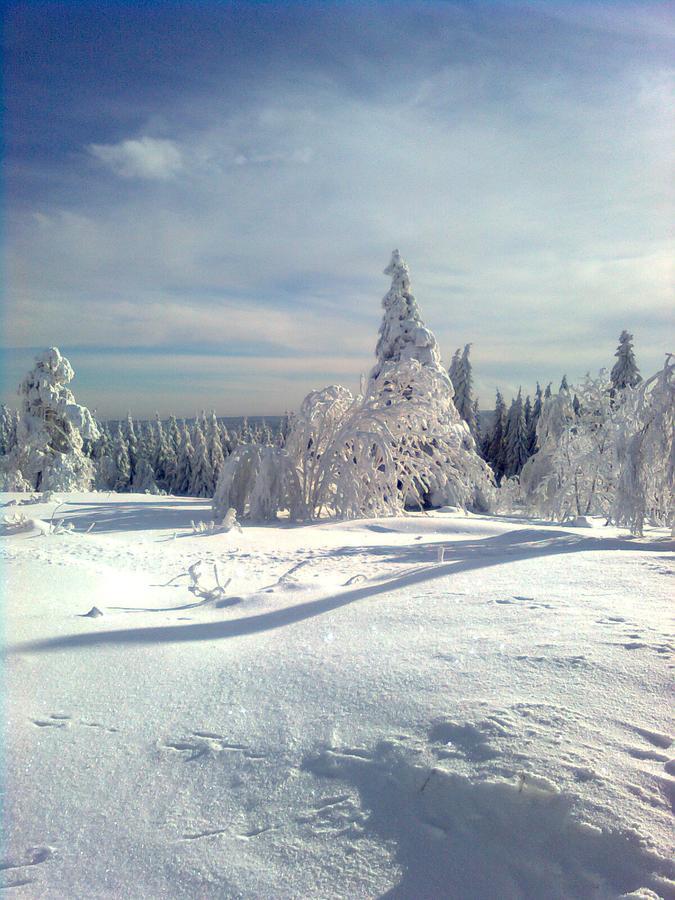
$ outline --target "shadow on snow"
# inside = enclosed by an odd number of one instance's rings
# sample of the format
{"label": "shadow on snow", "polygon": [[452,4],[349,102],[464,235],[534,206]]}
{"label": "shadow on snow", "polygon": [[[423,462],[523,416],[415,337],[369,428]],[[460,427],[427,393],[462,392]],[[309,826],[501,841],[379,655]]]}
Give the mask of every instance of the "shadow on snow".
{"label": "shadow on snow", "polygon": [[542,559],[555,555],[597,551],[656,551],[664,549],[664,542],[638,543],[622,539],[607,539],[579,536],[563,531],[524,529],[476,541],[461,541],[445,548],[447,559],[441,563],[431,561],[428,555],[437,553],[439,542],[414,547],[364,548],[344,548],[336,553],[375,552],[389,553],[393,560],[427,563],[423,568],[402,574],[381,582],[343,591],[334,595],[309,601],[290,607],[224,621],[184,625],[132,628],[57,637],[22,643],[10,649],[14,652],[48,651],[113,645],[192,642],[220,640],[251,635],[289,626],[366,599],[420,585],[433,580],[512,562]]}

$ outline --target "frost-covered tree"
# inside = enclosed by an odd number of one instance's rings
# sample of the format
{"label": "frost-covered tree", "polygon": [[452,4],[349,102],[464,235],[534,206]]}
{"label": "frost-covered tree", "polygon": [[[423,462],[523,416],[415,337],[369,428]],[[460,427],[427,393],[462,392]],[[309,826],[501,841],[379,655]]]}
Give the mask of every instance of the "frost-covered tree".
{"label": "frost-covered tree", "polygon": [[[346,388],[336,385],[308,394],[294,420],[283,451],[275,448],[237,448],[225,465],[217,490],[214,512],[220,513],[229,503],[242,515],[251,514],[259,496],[285,498],[292,518],[311,518],[327,514],[342,518],[399,514],[407,507],[421,507],[432,501],[487,510],[493,487],[491,472],[475,451],[475,442],[452,402],[453,388],[441,365],[435,337],[423,324],[411,291],[407,267],[396,250],[386,273],[392,275],[392,287],[384,299],[384,317],[377,346],[377,361],[361,394],[355,397]],[[269,514],[277,513],[271,500],[266,507]],[[275,476],[274,488],[268,481]]]}
{"label": "frost-covered tree", "polygon": [[628,387],[632,388],[637,386],[642,380],[635,358],[633,346],[633,335],[624,329],[620,335],[618,347],[614,355],[618,359],[611,371],[611,385],[612,397],[617,391],[621,391]]}
{"label": "frost-covered tree", "polygon": [[300,505],[301,492],[294,462],[284,449],[243,443],[227,457],[220,474],[213,501],[213,516],[216,523],[222,522],[230,508],[234,508],[239,518],[247,517],[255,521],[275,520],[280,510],[288,510],[291,520],[303,519],[305,511]]}
{"label": "frost-covered tree", "polygon": [[467,424],[473,436],[476,437],[476,421],[473,408],[472,387],[473,383],[471,362],[469,357],[471,344],[466,344],[462,353],[457,360],[455,377],[451,377],[454,389],[453,401],[460,416]]}
{"label": "frost-covered tree", "polygon": [[19,472],[33,490],[90,490],[94,474],[92,462],[83,452],[84,440],[96,441],[100,435],[95,420],[87,408],[77,404],[69,386],[74,376],[72,366],[57,348],[50,348],[36,357],[35,364],[19,386],[19,394],[21,398],[20,415],[16,431],[17,445],[3,461],[4,472]]}
{"label": "frost-covered tree", "polygon": [[0,408],[0,457],[8,454],[16,447],[16,432],[18,421],[18,413],[14,410],[3,404]]}
{"label": "frost-covered tree", "polygon": [[121,492],[129,490],[131,482],[131,468],[129,456],[129,446],[127,436],[122,428],[121,423],[118,423],[117,429],[112,446],[112,452],[115,469],[116,481],[114,487],[114,491]]}
{"label": "frost-covered tree", "polygon": [[505,471],[506,465],[505,449],[506,450],[505,440],[506,418],[507,414],[505,401],[501,393],[497,388],[493,422],[486,448],[486,459],[499,483]]}
{"label": "frost-covered tree", "polygon": [[526,464],[521,475],[521,483],[527,503],[532,512],[562,520],[570,515],[609,514],[616,483],[616,421],[618,406],[612,405],[609,392],[609,381],[604,370],[594,379],[588,375],[583,383],[570,390],[561,390],[558,395],[545,402],[539,422],[537,440],[539,450]]}
{"label": "frost-covered tree", "polygon": [[528,427],[528,458],[536,452],[537,446],[537,425],[542,411],[543,395],[539,382],[537,382],[535,397],[530,416],[527,423]]}
{"label": "frost-covered tree", "polygon": [[100,434],[99,440],[94,444],[92,457],[95,469],[94,486],[96,490],[105,491],[111,491],[116,489],[118,477],[117,467],[115,463],[113,448],[113,442],[107,428],[99,426]]}
{"label": "frost-covered tree", "polygon": [[512,402],[507,417],[504,438],[504,475],[508,478],[519,475],[528,457],[527,449],[528,439],[521,388],[517,396]]}
{"label": "frost-covered tree", "polygon": [[190,496],[199,497],[208,497],[213,496],[214,489],[213,478],[213,471],[205,438],[201,425],[197,422],[192,432],[193,446],[193,451],[191,463],[191,478],[188,492]]}
{"label": "frost-covered tree", "polygon": [[673,438],[675,427],[675,363],[672,355],[668,353],[663,369],[633,389],[624,389],[617,443],[617,453],[620,470],[617,489],[613,505],[613,517],[617,524],[628,526],[633,534],[642,535],[645,519],[657,525],[666,525],[673,530],[675,505],[675,445]]}
{"label": "frost-covered tree", "polygon": [[212,474],[210,490],[207,496],[212,496],[225,460],[222,443],[221,430],[215,411],[212,411],[207,420],[205,435],[208,458],[210,465]]}
{"label": "frost-covered tree", "polygon": [[166,434],[169,449],[175,456],[178,452],[181,439],[181,435],[176,416],[172,414],[169,418]]}
{"label": "frost-covered tree", "polygon": [[184,420],[180,427],[180,443],[177,458],[177,464],[174,482],[172,486],[172,493],[185,496],[189,495],[192,482],[192,460],[194,452],[189,430]]}
{"label": "frost-covered tree", "polygon": [[397,364],[415,358],[424,366],[432,366],[440,372],[442,369],[440,355],[435,337],[425,326],[421,319],[415,298],[411,291],[408,265],[402,260],[398,250],[393,250],[391,261],[383,273],[392,277],[391,287],[382,302],[384,313],[376,349],[377,362],[371,372],[370,380],[377,380],[384,367],[391,363]]}
{"label": "frost-covered tree", "polygon": [[126,426],[126,435],[130,469],[130,483],[133,482],[138,458],[138,439],[134,422],[130,412],[127,417]]}
{"label": "frost-covered tree", "polygon": [[456,395],[457,388],[456,386],[460,379],[461,352],[461,348],[457,348],[452,357],[448,371],[449,376],[453,386],[453,390]]}

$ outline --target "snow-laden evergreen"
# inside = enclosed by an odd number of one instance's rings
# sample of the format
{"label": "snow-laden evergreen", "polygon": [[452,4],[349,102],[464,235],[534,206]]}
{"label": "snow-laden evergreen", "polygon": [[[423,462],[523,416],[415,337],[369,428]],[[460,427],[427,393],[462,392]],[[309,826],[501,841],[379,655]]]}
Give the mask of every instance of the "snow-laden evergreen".
{"label": "snow-laden evergreen", "polygon": [[[447,504],[484,510],[489,507],[493,488],[492,473],[476,452],[474,438],[454,407],[452,385],[442,366],[435,337],[423,324],[411,289],[408,268],[396,250],[385,273],[392,276],[392,286],[383,301],[384,314],[376,350],[377,361],[361,395],[355,396],[339,384],[308,394],[294,420],[283,450],[273,456],[235,451],[224,467],[213,504],[216,517],[231,505],[241,517],[253,514],[255,495],[286,497],[291,517],[312,519],[326,514],[342,518],[398,514],[407,506],[421,508],[433,504]],[[263,459],[274,459],[285,475],[274,492],[260,485],[272,470],[262,470]],[[273,504],[267,504],[268,513],[276,515]]]}
{"label": "snow-laden evergreen", "polygon": [[507,415],[504,437],[504,473],[508,479],[519,474],[528,458],[528,436],[521,390],[519,389],[517,396],[512,402]]}
{"label": "snow-laden evergreen", "polygon": [[617,451],[620,468],[617,490],[612,509],[614,519],[618,524],[627,525],[633,534],[642,535],[645,519],[657,525],[667,525],[672,531],[675,526],[675,444],[673,440],[675,429],[675,365],[672,354],[668,354],[663,369],[632,390],[624,389],[623,410],[618,430]]}
{"label": "snow-laden evergreen", "polygon": [[89,490],[94,478],[94,467],[91,460],[83,452],[84,440],[95,441],[99,438],[99,430],[93,417],[87,408],[76,403],[73,394],[68,386],[74,377],[74,372],[69,362],[57,348],[50,348],[36,357],[34,366],[26,376],[19,387],[21,402],[20,415],[16,428],[16,446],[3,460],[2,467],[6,480],[25,481],[33,490]]}
{"label": "snow-laden evergreen", "polygon": [[637,386],[642,380],[635,358],[633,346],[633,335],[624,329],[620,335],[618,348],[614,354],[617,360],[611,371],[611,385],[613,394],[628,387],[632,388]]}
{"label": "snow-laden evergreen", "polygon": [[507,410],[504,399],[499,389],[497,388],[492,427],[486,443],[485,458],[492,470],[498,483],[504,475],[506,467],[506,450],[505,437]]}
{"label": "snow-laden evergreen", "polygon": [[459,350],[456,351],[451,368],[450,376],[454,390],[453,402],[460,416],[467,424],[471,433],[475,438],[477,434],[477,423],[473,403],[472,391],[473,383],[472,368],[469,356],[471,344],[466,344],[461,354]]}
{"label": "snow-laden evergreen", "polygon": [[557,396],[545,402],[539,424],[537,452],[524,467],[521,478],[527,505],[531,511],[563,521],[569,516],[610,515],[617,482],[617,430],[619,421],[628,414],[623,406],[611,401],[611,383],[603,370],[595,379],[589,376],[572,390],[561,390]]}
{"label": "snow-laden evergreen", "polygon": [[193,448],[191,462],[191,471],[188,492],[190,496],[201,497],[213,497],[214,486],[213,481],[213,470],[210,460],[209,453],[203,429],[199,421],[197,421],[192,431]]}
{"label": "snow-laden evergreen", "polygon": [[376,349],[377,361],[370,374],[371,381],[378,379],[384,367],[388,365],[415,359],[425,366],[431,366],[442,371],[440,354],[435,337],[425,326],[421,319],[415,298],[412,294],[408,267],[401,257],[398,250],[393,250],[391,261],[383,273],[392,277],[392,285],[382,301],[384,313]]}

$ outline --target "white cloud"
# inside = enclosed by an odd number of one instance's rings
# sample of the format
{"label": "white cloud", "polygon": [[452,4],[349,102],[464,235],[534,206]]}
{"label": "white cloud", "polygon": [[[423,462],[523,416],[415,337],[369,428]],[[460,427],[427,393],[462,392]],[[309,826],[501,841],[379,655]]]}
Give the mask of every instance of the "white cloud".
{"label": "white cloud", "polygon": [[115,144],[90,144],[87,148],[91,154],[107,166],[117,175],[124,178],[159,179],[169,179],[183,169],[183,159],[181,151],[173,141],[146,137],[125,140]]}

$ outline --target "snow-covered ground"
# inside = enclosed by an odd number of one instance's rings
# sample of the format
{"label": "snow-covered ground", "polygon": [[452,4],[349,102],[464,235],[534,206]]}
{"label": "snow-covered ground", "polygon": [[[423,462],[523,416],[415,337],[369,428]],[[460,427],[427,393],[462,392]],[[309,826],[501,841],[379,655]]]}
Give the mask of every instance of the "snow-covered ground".
{"label": "snow-covered ground", "polygon": [[[637,541],[599,523],[577,528],[445,512],[401,518],[304,526],[250,527],[224,534],[194,534],[190,522],[209,518],[207,501],[135,495],[71,494],[55,516],[75,524],[73,533],[45,534],[55,504],[3,507],[5,516],[22,513],[38,522],[3,538],[6,665],[5,842],[0,883],[21,898],[537,898],[674,896],[671,818],[675,779],[668,696],[673,671],[669,601],[672,545],[660,531]],[[187,568],[201,559],[201,586],[213,586],[213,563],[226,589],[206,599],[188,591]]]}

